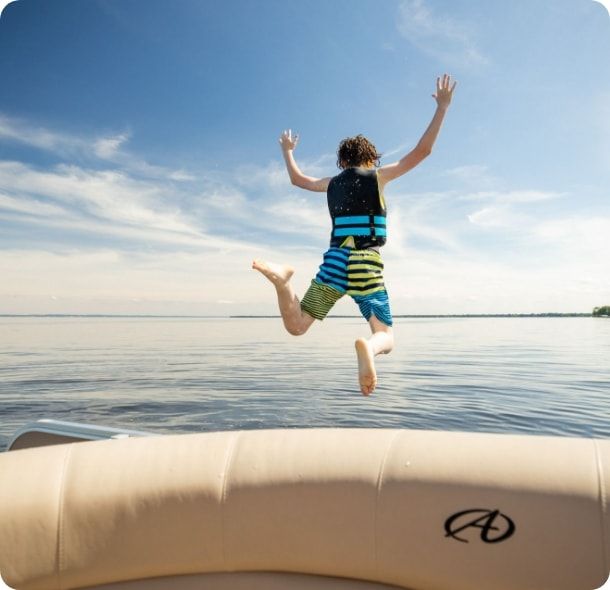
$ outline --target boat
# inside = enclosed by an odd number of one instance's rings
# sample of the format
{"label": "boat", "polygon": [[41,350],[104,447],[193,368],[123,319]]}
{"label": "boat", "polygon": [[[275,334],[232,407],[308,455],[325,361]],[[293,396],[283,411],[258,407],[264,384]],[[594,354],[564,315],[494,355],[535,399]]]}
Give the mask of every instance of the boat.
{"label": "boat", "polygon": [[602,587],[610,572],[610,440],[543,436],[384,429],[290,429],[158,435],[43,420],[20,430],[0,457],[0,570],[7,586],[21,590],[425,590],[587,590]]}

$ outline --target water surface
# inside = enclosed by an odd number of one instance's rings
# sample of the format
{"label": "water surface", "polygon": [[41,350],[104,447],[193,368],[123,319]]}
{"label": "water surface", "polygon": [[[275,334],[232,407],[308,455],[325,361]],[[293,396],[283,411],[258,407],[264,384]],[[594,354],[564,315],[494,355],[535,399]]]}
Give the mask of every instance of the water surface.
{"label": "water surface", "polygon": [[104,318],[0,318],[0,448],[4,448],[13,432],[31,420],[50,418],[165,433],[291,427],[380,427],[610,437],[610,321],[600,318],[466,318],[398,319],[395,326],[396,348],[390,355],[378,357],[379,386],[375,394],[365,399],[358,390],[353,340],[368,330],[362,320],[332,318],[317,324],[303,338],[286,335],[279,319]]}

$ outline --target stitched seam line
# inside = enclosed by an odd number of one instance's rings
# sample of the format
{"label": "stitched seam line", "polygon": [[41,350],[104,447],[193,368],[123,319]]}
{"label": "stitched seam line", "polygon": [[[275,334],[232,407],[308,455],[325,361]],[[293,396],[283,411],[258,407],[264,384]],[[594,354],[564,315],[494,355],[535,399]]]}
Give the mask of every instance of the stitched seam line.
{"label": "stitched seam line", "polygon": [[603,575],[604,577],[608,575],[609,565],[607,562],[607,557],[608,540],[606,536],[605,523],[605,519],[604,517],[608,509],[607,497],[606,492],[600,453],[597,440],[593,439],[598,479],[598,500],[600,515],[600,519],[602,542],[602,561],[604,570]]}
{"label": "stitched seam line", "polygon": [[225,517],[225,508],[227,492],[227,483],[229,479],[229,475],[235,448],[236,448],[240,433],[238,432],[232,439],[225,463],[221,502],[221,537],[222,557],[225,571],[228,571],[226,553]]}
{"label": "stitched seam line", "polygon": [[378,549],[378,511],[384,472],[388,456],[396,440],[401,433],[401,431],[397,431],[391,439],[381,462],[377,480],[376,491],[376,496],[374,516],[374,560],[376,577],[379,578]]}
{"label": "stitched seam line", "polygon": [[63,532],[64,520],[65,489],[66,485],[66,479],[69,461],[74,443],[67,446],[65,453],[62,467],[58,503],[57,538],[56,544],[57,548],[56,560],[57,566],[57,581],[59,590],[62,590],[62,582],[61,578],[63,567],[63,547],[62,543],[64,536]]}

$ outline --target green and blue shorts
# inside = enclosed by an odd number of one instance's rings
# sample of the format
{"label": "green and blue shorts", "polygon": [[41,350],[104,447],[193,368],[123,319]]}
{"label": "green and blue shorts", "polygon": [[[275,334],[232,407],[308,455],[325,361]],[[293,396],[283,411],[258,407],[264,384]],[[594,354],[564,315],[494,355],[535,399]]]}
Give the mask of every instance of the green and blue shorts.
{"label": "green and blue shorts", "polygon": [[387,292],[384,285],[383,274],[384,266],[379,252],[372,249],[358,250],[349,248],[331,247],[324,255],[323,263],[301,302],[301,309],[311,316],[319,320],[323,320],[337,301],[345,294],[350,295],[358,305],[361,313],[367,321],[373,315],[384,324],[391,326],[393,322]]}

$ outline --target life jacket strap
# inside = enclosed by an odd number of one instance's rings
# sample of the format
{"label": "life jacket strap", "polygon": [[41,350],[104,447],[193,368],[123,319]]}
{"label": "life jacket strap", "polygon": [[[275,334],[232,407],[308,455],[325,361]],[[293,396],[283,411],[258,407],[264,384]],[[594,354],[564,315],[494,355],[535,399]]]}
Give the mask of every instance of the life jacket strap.
{"label": "life jacket strap", "polygon": [[333,237],[354,236],[375,236],[386,237],[386,217],[381,215],[363,215],[361,216],[338,216],[333,219]]}

